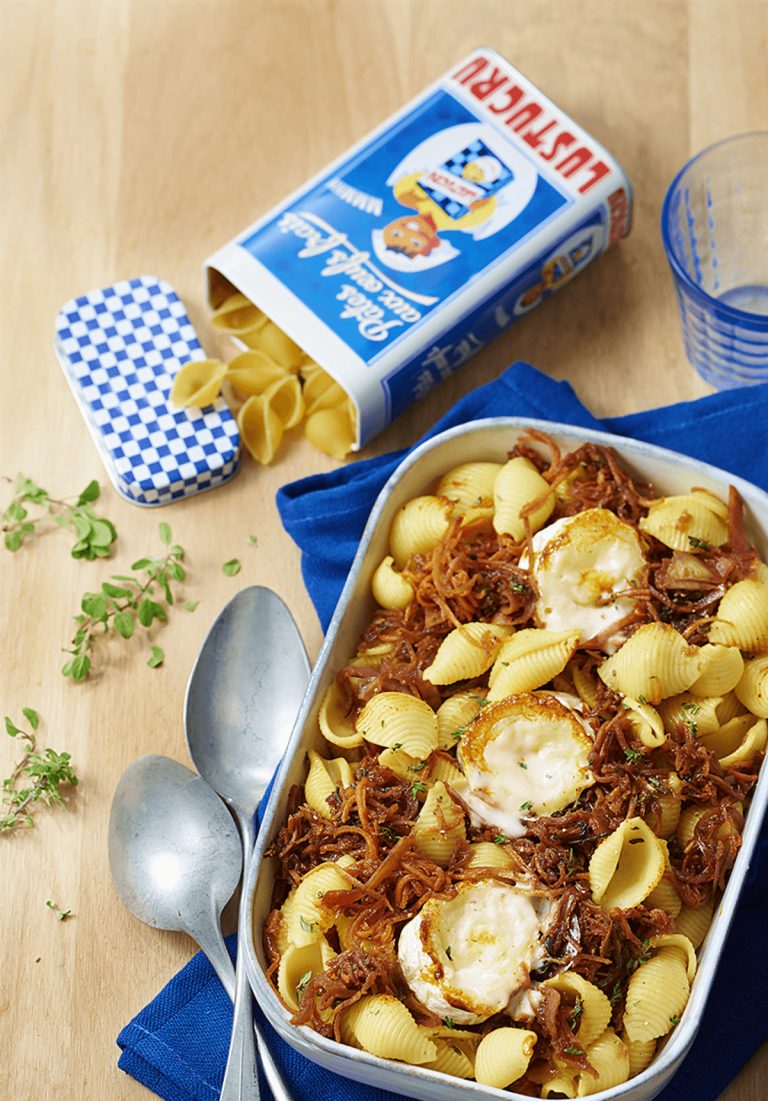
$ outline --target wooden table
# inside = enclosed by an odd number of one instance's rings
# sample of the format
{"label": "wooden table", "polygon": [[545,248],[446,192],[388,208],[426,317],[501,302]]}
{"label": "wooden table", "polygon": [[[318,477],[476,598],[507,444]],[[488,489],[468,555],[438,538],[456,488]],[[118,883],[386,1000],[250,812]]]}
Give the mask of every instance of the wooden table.
{"label": "wooden table", "polygon": [[[177,289],[209,355],[233,352],[208,326],[201,267],[209,255],[479,44],[493,46],[613,152],[637,190],[633,234],[485,350],[366,447],[363,457],[412,443],[463,395],[520,358],[571,384],[595,415],[615,415],[699,396],[708,390],[685,361],[658,225],[664,189],[689,154],[730,133],[768,127],[768,3],[736,0],[311,0],[0,0],[0,112],[2,385],[0,475],[23,472],[55,496],[76,494],[94,477],[103,486],[98,511],[113,520],[119,536],[113,558],[89,563],[71,559],[67,536],[58,530],[32,538],[13,555],[0,548],[0,621],[3,633],[0,706],[20,726],[25,706],[40,714],[39,746],[70,752],[81,784],[67,796],[67,809],[39,810],[34,828],[0,837],[3,902],[0,920],[0,1064],[5,1098],[145,1099],[148,1091],[117,1069],[116,1035],[196,951],[189,937],[150,929],[131,916],[114,892],[106,855],[111,796],[124,769],[140,755],[159,752],[187,763],[181,708],[192,662],[215,614],[241,586],[260,583],[278,590],[296,616],[312,659],[318,654],[322,632],[302,583],[297,550],[279,523],[274,493],[285,482],[336,466],[295,432],[269,469],[248,459],[228,486],[157,511],[128,504],[112,489],[53,352],[54,316],[70,297],[141,273],[164,277]],[[99,648],[99,672],[82,685],[60,675],[81,595],[143,555],[159,553],[158,521],[167,521],[184,549],[188,575],[166,625]],[[768,1051],[764,1046],[722,1100],[756,1101],[768,1094]],[[0,764],[6,777],[22,748],[1,733]],[[163,647],[166,661],[156,670],[146,665],[150,640]],[[237,577],[224,576],[221,564],[234,557],[243,565]],[[1,483],[0,507],[10,502],[10,485]],[[72,915],[58,922],[47,901]]]}

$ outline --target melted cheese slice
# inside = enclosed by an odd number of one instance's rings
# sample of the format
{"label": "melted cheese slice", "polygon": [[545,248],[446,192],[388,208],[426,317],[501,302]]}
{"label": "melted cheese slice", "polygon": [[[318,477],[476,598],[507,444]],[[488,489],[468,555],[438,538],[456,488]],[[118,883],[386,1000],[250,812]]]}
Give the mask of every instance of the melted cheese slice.
{"label": "melted cheese slice", "polygon": [[[636,612],[636,601],[630,596],[619,594],[645,584],[646,562],[638,532],[608,509],[590,509],[576,515],[559,520],[538,532],[533,537],[534,563],[531,572],[539,594],[535,611],[539,626],[558,632],[580,628],[582,642],[593,640],[607,653],[613,653],[622,640],[619,630],[621,623]],[[525,554],[520,565],[527,566],[528,560]]]}
{"label": "melted cheese slice", "polygon": [[508,885],[492,880],[482,880],[476,883],[462,883],[454,899],[429,899],[418,915],[403,928],[399,939],[398,956],[404,978],[421,1002],[436,1014],[462,1024],[479,1022],[506,1008],[513,994],[529,984],[529,972],[545,960],[544,931],[548,901],[531,898]]}
{"label": "melted cheese slice", "polygon": [[566,696],[540,692],[514,695],[484,708],[463,733],[458,752],[463,778],[452,783],[453,788],[467,806],[474,824],[497,827],[508,837],[521,836],[525,831],[524,819],[537,815],[549,815],[566,807],[594,780],[587,764],[593,743],[588,726],[579,714],[580,700]]}

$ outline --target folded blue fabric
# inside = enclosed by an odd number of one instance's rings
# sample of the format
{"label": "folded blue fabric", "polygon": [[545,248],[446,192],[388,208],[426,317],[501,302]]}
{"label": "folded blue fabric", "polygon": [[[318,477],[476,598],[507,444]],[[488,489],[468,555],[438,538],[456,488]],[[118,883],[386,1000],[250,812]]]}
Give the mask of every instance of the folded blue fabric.
{"label": "folded blue fabric", "polygon": [[[568,383],[554,381],[525,363],[514,364],[497,380],[468,394],[427,436],[470,420],[499,415],[532,417],[611,432],[677,450],[727,470],[768,489],[768,385],[716,393],[701,399],[617,418],[595,419],[581,403]],[[764,828],[696,1041],[678,1072],[658,1097],[658,1101],[714,1101],[768,1036],[768,945],[763,927],[768,906],[768,833]],[[233,1011],[207,960],[199,953],[118,1036],[120,1067],[167,1101],[211,1101],[220,1095]],[[328,626],[371,509],[381,488],[407,452],[403,451],[348,465],[330,473],[307,478],[280,489],[277,500],[284,527],[301,549],[304,580],[324,629]],[[311,1064],[292,1050],[263,1022],[265,1033],[297,1101],[395,1101],[392,1094],[342,1079]],[[271,1096],[265,1082],[261,1082],[264,1098]]]}

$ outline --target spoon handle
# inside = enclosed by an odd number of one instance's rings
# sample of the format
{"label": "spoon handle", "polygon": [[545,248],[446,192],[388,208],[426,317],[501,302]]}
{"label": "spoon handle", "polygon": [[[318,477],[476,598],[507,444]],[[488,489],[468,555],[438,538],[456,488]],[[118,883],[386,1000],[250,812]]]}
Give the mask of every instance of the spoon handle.
{"label": "spoon handle", "polygon": [[[249,1026],[253,1019],[252,995],[242,957],[238,954],[234,1008],[233,1026],[225,1074],[219,1101],[259,1101],[260,1095],[258,1081],[256,1043],[253,1029]],[[265,1055],[262,1049],[262,1060]]]}

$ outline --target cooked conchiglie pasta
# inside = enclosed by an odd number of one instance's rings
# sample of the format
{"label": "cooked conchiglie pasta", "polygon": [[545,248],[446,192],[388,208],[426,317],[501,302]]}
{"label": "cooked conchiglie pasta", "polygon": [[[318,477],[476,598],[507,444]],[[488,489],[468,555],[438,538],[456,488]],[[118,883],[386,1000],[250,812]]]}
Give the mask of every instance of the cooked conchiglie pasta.
{"label": "cooked conchiglie pasta", "polygon": [[432,1035],[431,1039],[436,1048],[437,1052],[435,1059],[423,1064],[430,1069],[463,1079],[468,1079],[474,1077],[474,1063],[467,1053],[455,1043]]}
{"label": "cooked conchiglie pasta", "polygon": [[190,360],[181,365],[174,379],[170,393],[170,402],[175,406],[189,408],[203,408],[213,403],[219,395],[226,370],[225,363],[214,359]]}
{"label": "cooked conchiglie pasta", "polygon": [[662,909],[672,917],[676,917],[682,907],[682,900],[674,885],[672,869],[667,850],[664,874],[657,885],[650,893],[645,900],[646,907]]}
{"label": "cooked conchiglie pasta", "polygon": [[[531,461],[524,457],[518,456],[509,460],[498,473],[494,485],[494,497],[495,511],[493,521],[494,528],[500,534],[508,534],[516,542],[521,542],[526,536],[527,524],[533,534],[538,531],[550,517],[555,505],[555,495],[549,484],[541,475]],[[540,502],[533,511],[528,512],[528,507]]]}
{"label": "cooked conchiglie pasta", "polygon": [[656,835],[663,839],[670,838],[675,831],[680,817],[682,804],[681,792],[683,785],[677,773],[672,770],[662,782],[662,787],[655,801],[658,807],[658,811],[654,809],[648,811],[644,816],[645,820]]}
{"label": "cooked conchiglie pasta", "polygon": [[402,779],[411,781],[415,778],[414,773],[424,767],[424,762],[399,748],[384,747],[379,753],[378,762],[381,767],[389,769]]}
{"label": "cooked conchiglie pasta", "polygon": [[266,466],[272,461],[283,437],[284,427],[278,414],[266,400],[264,394],[250,396],[239,410],[236,419],[242,441],[254,459]]}
{"label": "cooked conchiglie pasta", "polygon": [[331,818],[331,810],[327,800],[355,782],[350,764],[343,758],[324,759],[315,751],[310,749],[308,753],[310,765],[305,785],[305,797],[307,804],[324,818]]}
{"label": "cooked conchiglie pasta", "polygon": [[743,674],[744,661],[738,646],[726,645],[717,645],[710,642],[701,647],[701,673],[691,686],[691,691],[700,696],[725,696],[733,690]]}
{"label": "cooked conchiglie pasta", "polygon": [[344,871],[344,867],[352,862],[343,858],[336,862],[325,862],[311,869],[298,884],[290,906],[285,914],[285,932],[288,943],[299,946],[308,944],[324,936],[334,923],[336,916],[335,911],[323,904],[323,897],[327,892],[348,889],[354,882]]}
{"label": "cooked conchiglie pasta", "polygon": [[254,350],[250,350],[238,354],[226,364],[226,379],[244,395],[254,395],[262,393],[272,384],[286,377],[287,372],[284,368],[276,364],[261,352]]}
{"label": "cooked conchiglie pasta", "polygon": [[387,555],[375,570],[371,582],[372,593],[379,606],[385,609],[405,608],[413,598],[414,594],[413,586],[399,571],[394,568],[394,560],[391,555]]}
{"label": "cooked conchiglie pasta", "polygon": [[363,745],[363,736],[356,728],[348,713],[348,703],[337,682],[334,679],[325,691],[318,713],[318,724],[323,735],[328,742],[342,748],[348,749]]}
{"label": "cooked conchiglie pasta", "polygon": [[762,654],[745,661],[743,675],[734,690],[737,697],[744,707],[755,715],[764,718],[768,718],[768,654]]}
{"label": "cooked conchiglie pasta", "polygon": [[454,760],[446,754],[437,753],[432,755],[429,766],[428,781],[435,784],[438,781],[453,786],[463,778],[463,774],[456,764]]}
{"label": "cooked conchiglie pasta", "polygon": [[576,1097],[582,1097],[610,1089],[626,1081],[630,1073],[630,1063],[628,1049],[623,1040],[611,1029],[607,1028],[603,1033],[586,1051],[587,1060],[597,1073],[596,1077],[587,1072],[580,1075]]}
{"label": "cooked conchiglie pasta", "polygon": [[489,841],[472,842],[469,847],[469,858],[465,866],[468,870],[480,868],[494,868],[505,870],[515,866],[515,861],[511,854],[505,850],[503,846]]}
{"label": "cooked conchiglie pasta", "polygon": [[450,631],[441,643],[431,664],[423,672],[423,679],[435,685],[447,685],[480,676],[490,668],[499,652],[502,642],[512,634],[514,628],[482,622],[470,622]]}
{"label": "cooked conchiglie pasta", "polygon": [[628,986],[624,1019],[624,1027],[631,1040],[638,1042],[649,1041],[667,1034],[680,1017],[687,1003],[690,991],[686,963],[680,950],[674,947],[662,948],[649,960],[638,967],[631,977]]}
{"label": "cooked conchiglie pasta", "polygon": [[487,699],[494,702],[515,694],[532,691],[545,685],[555,676],[563,671],[579,643],[581,633],[579,629],[560,632],[543,630],[536,628],[529,628],[518,631],[502,645],[490,672]]}
{"label": "cooked conchiglie pasta", "polygon": [[746,713],[735,716],[712,733],[700,738],[701,742],[721,760],[734,752],[743,744],[749,730],[759,720],[751,712]]}
{"label": "cooked conchiglie pasta", "polygon": [[714,910],[714,896],[710,898],[700,909],[693,909],[684,904],[675,920],[675,930],[686,937],[697,950],[706,936],[712,921]]}
{"label": "cooked conchiglie pasta", "polygon": [[710,628],[708,638],[711,643],[737,647],[754,654],[768,651],[768,589],[758,581],[749,579],[738,582],[729,588],[720,601],[715,619]]}
{"label": "cooked conchiglie pasta", "polygon": [[702,543],[718,547],[728,540],[727,517],[727,506],[712,494],[704,490],[695,490],[689,494],[662,498],[650,506],[648,516],[637,523],[640,530],[652,535],[669,548],[686,551]]}
{"label": "cooked conchiglie pasta", "polygon": [[325,937],[304,945],[290,945],[281,956],[277,982],[278,990],[285,1004],[294,1012],[298,1010],[303,988],[313,978],[324,971],[326,965],[335,954],[333,949]]}
{"label": "cooked conchiglie pasta", "polygon": [[765,719],[760,719],[749,728],[740,744],[730,753],[720,758],[720,763],[723,768],[730,768],[750,763],[759,754],[764,752],[768,738],[768,724]]}
{"label": "cooked conchiglie pasta", "polygon": [[582,1048],[586,1049],[600,1037],[610,1022],[612,1011],[610,1000],[597,986],[575,972],[564,972],[559,975],[545,981],[543,985],[557,990],[566,1003],[580,1006],[576,1036]]}
{"label": "cooked conchiglie pasta", "polygon": [[439,497],[431,495],[424,495],[413,498],[405,503],[397,512],[391,526],[389,538],[390,552],[398,569],[403,569],[411,555],[426,553],[434,548],[449,528],[452,505]]}
{"label": "cooked conchiglie pasta", "polygon": [[437,1046],[419,1026],[406,1006],[391,994],[374,994],[363,997],[341,1013],[341,1035],[344,1042],[380,1057],[399,1060],[411,1064],[420,1065],[433,1061],[437,1056]]}
{"label": "cooked conchiglie pasta", "polygon": [[639,905],[658,884],[664,874],[666,859],[666,846],[651,830],[642,818],[632,818],[626,820],[614,831],[599,843],[590,860],[589,867],[589,882],[593,901],[605,909],[629,908]]}
{"label": "cooked conchiglie pasta", "polygon": [[686,973],[689,983],[693,982],[698,966],[698,962],[695,949],[689,938],[678,932],[672,934],[663,934],[652,937],[649,942],[650,946],[655,949],[668,948],[677,950],[686,968]]}
{"label": "cooked conchiglie pasta", "polygon": [[565,672],[569,674],[576,692],[580,698],[588,708],[592,709],[596,706],[597,700],[597,693],[595,680],[591,674],[583,667],[572,661],[566,668]]}
{"label": "cooked conchiglie pasta", "polygon": [[698,648],[687,644],[680,634],[672,627],[659,621],[639,627],[621,647],[598,667],[598,675],[609,688],[636,699],[642,698],[653,704],[659,704],[661,700],[687,690],[700,674],[701,659]]}
{"label": "cooked conchiglie pasta", "polygon": [[493,506],[495,478],[503,467],[500,463],[479,461],[462,464],[449,470],[440,480],[435,489],[435,496],[445,497],[454,502],[454,514],[460,515],[466,514],[468,510],[487,505]]}
{"label": "cooked conchiglie pasta", "polygon": [[426,702],[409,694],[397,692],[381,692],[374,696],[365,704],[356,721],[356,730],[368,741],[376,745],[402,749],[419,760],[425,760],[437,746],[437,721],[435,713]]}
{"label": "cooked conchiglie pasta", "polygon": [[478,1083],[500,1089],[505,1089],[524,1075],[530,1062],[537,1039],[536,1033],[523,1029],[512,1027],[500,1027],[489,1032],[481,1040],[478,1046],[475,1061],[475,1078]]}
{"label": "cooked conchiglie pasta", "polygon": [[633,1041],[624,1031],[621,1037],[627,1048],[629,1063],[629,1077],[635,1077],[650,1065],[656,1050],[656,1040]]}
{"label": "cooked conchiglie pasta", "polygon": [[642,744],[650,748],[656,748],[666,742],[667,738],[661,713],[647,703],[626,695],[622,702],[627,716],[632,726],[633,731]]}
{"label": "cooked conchiglie pasta", "polygon": [[464,812],[453,800],[448,793],[444,783],[438,781],[429,790],[424,803],[413,827],[416,838],[415,847],[418,852],[432,860],[441,867],[446,867],[452,858],[458,844],[466,839]]}
{"label": "cooked conchiglie pasta", "polygon": [[438,749],[451,749],[456,745],[467,725],[477,717],[485,702],[485,697],[477,691],[471,690],[457,693],[447,699],[441,704],[436,713],[438,725]]}
{"label": "cooked conchiglie pasta", "polygon": [[340,460],[345,458],[352,449],[356,439],[356,412],[351,401],[346,397],[341,405],[317,410],[307,414],[305,425],[305,434],[310,443],[319,450],[332,457]]}
{"label": "cooked conchiglie pasta", "polygon": [[686,727],[698,738],[720,729],[718,709],[723,697],[700,697],[688,691],[665,699],[659,705],[658,710],[663,720],[666,730],[673,731]]}
{"label": "cooked conchiglie pasta", "polygon": [[[708,824],[707,818],[711,822],[715,817],[715,807],[711,805],[693,805],[686,807],[682,812],[675,833],[675,838],[682,849],[686,849],[693,839],[700,821],[705,828]],[[732,825],[724,823],[718,829],[718,835],[724,835],[731,831]]]}

